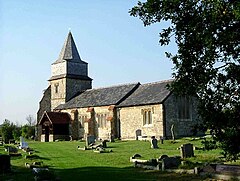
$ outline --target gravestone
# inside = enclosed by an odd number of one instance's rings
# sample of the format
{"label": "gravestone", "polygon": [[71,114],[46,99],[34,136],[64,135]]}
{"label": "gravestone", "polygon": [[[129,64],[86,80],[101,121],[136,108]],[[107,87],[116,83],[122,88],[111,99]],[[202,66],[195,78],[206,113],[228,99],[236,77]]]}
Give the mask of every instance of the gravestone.
{"label": "gravestone", "polygon": [[162,136],[160,136],[160,141],[162,145],[164,142],[164,137]]}
{"label": "gravestone", "polygon": [[216,172],[233,175],[233,174],[240,175],[240,166],[236,165],[229,165],[217,164],[216,167]]}
{"label": "gravestone", "polygon": [[164,158],[168,158],[168,156],[166,155],[161,155],[159,158],[159,160],[163,160]]}
{"label": "gravestone", "polygon": [[180,150],[182,159],[183,158],[185,158],[194,157],[193,144],[185,144],[181,145]]}
{"label": "gravestone", "polygon": [[139,128],[137,131],[136,129],[136,140],[140,140],[138,139],[141,135],[142,137],[142,132]]}
{"label": "gravestone", "polygon": [[88,145],[93,144],[95,143],[95,137],[93,136],[87,136],[86,139],[86,146],[90,146]]}
{"label": "gravestone", "polygon": [[5,173],[10,171],[11,170],[10,165],[11,167],[10,162],[10,156],[8,155],[0,155],[0,172]]}
{"label": "gravestone", "polygon": [[159,148],[157,144],[157,140],[154,135],[153,137],[152,135],[151,140],[151,148],[155,149],[158,148]]}
{"label": "gravestone", "polygon": [[139,158],[142,156],[139,154],[134,154],[132,157],[132,159]]}
{"label": "gravestone", "polygon": [[102,142],[102,146],[103,148],[107,148],[107,144],[108,140],[103,140]]}
{"label": "gravestone", "polygon": [[24,141],[24,139],[21,135],[20,140],[20,144],[19,148],[22,149],[28,148],[28,143]]}
{"label": "gravestone", "polygon": [[6,151],[9,153],[17,153],[18,151],[19,150],[15,147],[9,146],[7,146],[5,150]]}
{"label": "gravestone", "polygon": [[181,162],[180,158],[176,157],[166,157],[162,159],[162,171],[166,170],[164,169],[168,169],[177,168],[181,163]]}

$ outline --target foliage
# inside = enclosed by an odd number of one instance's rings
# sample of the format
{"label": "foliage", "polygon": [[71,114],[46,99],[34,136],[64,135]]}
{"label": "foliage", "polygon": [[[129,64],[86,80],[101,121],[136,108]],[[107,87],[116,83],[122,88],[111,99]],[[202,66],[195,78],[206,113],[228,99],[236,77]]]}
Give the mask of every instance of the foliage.
{"label": "foliage", "polygon": [[19,127],[15,125],[13,126],[15,127],[12,132],[12,133],[14,140],[19,140],[21,135],[21,127]]}
{"label": "foliage", "polygon": [[1,127],[1,132],[4,142],[7,142],[11,139],[13,139],[13,135],[12,133],[15,128],[14,124],[9,121],[10,120],[5,119]]}
{"label": "foliage", "polygon": [[[20,126],[17,124],[15,124],[6,119],[5,119],[3,123],[0,128],[0,132],[3,138],[4,142],[8,143],[7,142],[11,139],[18,140],[20,139],[20,136],[22,136],[29,139],[30,138],[32,138],[35,134],[35,132],[34,121],[29,121],[28,119],[28,124],[24,125],[25,126]],[[28,118],[32,116],[27,117]]]}
{"label": "foliage", "polygon": [[26,124],[27,125],[22,126],[21,131],[21,135],[25,138],[29,139],[36,134],[34,133],[35,131],[35,127],[33,126],[28,125]]}
{"label": "foliage", "polygon": [[224,155],[229,159],[236,160],[240,151],[240,145],[237,143],[240,138],[240,61],[239,57],[240,51],[240,1],[236,0],[220,0],[216,1],[210,0],[147,0],[147,2],[140,2],[130,10],[130,15],[138,17],[142,20],[145,26],[150,25],[154,23],[166,21],[170,22],[169,26],[161,31],[159,43],[162,45],[168,45],[175,37],[175,42],[179,48],[175,56],[167,51],[166,56],[171,59],[174,64],[174,71],[173,73],[174,81],[171,87],[174,92],[183,95],[196,96],[199,100],[199,112],[204,122],[201,128],[205,130],[210,129],[214,139],[224,151]]}

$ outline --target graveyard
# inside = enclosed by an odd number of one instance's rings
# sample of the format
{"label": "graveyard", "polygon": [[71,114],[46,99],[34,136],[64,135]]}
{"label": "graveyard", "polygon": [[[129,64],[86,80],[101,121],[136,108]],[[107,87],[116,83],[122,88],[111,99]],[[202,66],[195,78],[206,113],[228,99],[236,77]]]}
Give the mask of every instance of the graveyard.
{"label": "graveyard", "polygon": [[[181,159],[181,163],[175,168],[178,170],[192,170],[196,167],[200,168],[207,165],[209,163],[224,163],[224,159],[222,158],[219,150],[206,151],[202,149],[201,138],[183,138],[173,141],[165,139],[163,145],[158,141],[158,148],[151,148],[151,144],[149,140],[136,141],[125,141],[115,140],[115,142],[105,142],[104,145],[98,144],[90,144],[86,147],[86,141],[72,141],[44,142],[30,141],[24,142],[24,145],[28,144],[29,148],[14,150],[20,155],[14,156],[10,156],[11,167],[11,171],[7,173],[1,173],[0,180],[34,180],[34,172],[33,167],[38,167],[49,170],[48,174],[52,174],[52,180],[114,180],[141,180],[210,180],[209,175],[198,175],[189,173],[184,171],[180,173],[178,172],[170,172],[164,171],[145,168],[137,166],[137,162],[130,161],[134,159],[141,160],[139,161],[149,163],[149,160],[156,160],[167,155],[168,159],[175,157],[181,157],[182,153],[181,146],[185,144],[191,144],[194,148],[194,155]],[[0,146],[0,155],[7,155],[10,149],[6,150],[6,146],[11,147],[15,147],[15,144],[6,144]],[[239,161],[230,164],[240,165]],[[211,170],[210,165],[206,169]]]}

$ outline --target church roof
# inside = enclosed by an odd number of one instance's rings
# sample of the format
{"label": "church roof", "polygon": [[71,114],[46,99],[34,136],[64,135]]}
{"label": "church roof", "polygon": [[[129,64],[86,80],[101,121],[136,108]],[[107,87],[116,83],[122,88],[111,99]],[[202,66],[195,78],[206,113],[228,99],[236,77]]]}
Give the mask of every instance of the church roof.
{"label": "church roof", "polygon": [[169,96],[171,92],[166,88],[167,85],[173,81],[171,80],[166,80],[164,81],[159,82],[144,84],[139,86],[137,90],[133,92],[130,96],[118,105],[118,107],[136,106],[141,105],[152,104],[161,103]]}
{"label": "church roof", "polygon": [[44,113],[38,124],[40,125],[44,123],[43,122],[47,120],[48,121],[52,124],[67,124],[69,123],[71,119],[69,114],[68,113],[60,112],[44,112]]}
{"label": "church roof", "polygon": [[54,63],[58,63],[64,61],[64,60],[78,62],[85,63],[87,62],[82,61],[79,54],[75,43],[71,32],[69,32],[62,48],[58,58]]}
{"label": "church roof", "polygon": [[127,84],[109,87],[93,89],[86,90],[86,91],[71,99],[71,100],[64,104],[58,106],[55,110],[62,109],[75,108],[86,107],[97,106],[116,105],[118,104],[131,94],[140,84],[141,83],[135,83],[131,84]]}

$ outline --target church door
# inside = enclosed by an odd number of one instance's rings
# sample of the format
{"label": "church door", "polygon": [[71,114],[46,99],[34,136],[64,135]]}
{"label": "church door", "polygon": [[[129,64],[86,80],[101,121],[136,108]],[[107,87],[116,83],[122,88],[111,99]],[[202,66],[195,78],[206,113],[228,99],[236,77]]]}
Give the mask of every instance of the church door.
{"label": "church door", "polygon": [[49,142],[49,126],[46,126],[45,129],[45,142]]}

